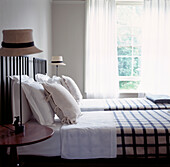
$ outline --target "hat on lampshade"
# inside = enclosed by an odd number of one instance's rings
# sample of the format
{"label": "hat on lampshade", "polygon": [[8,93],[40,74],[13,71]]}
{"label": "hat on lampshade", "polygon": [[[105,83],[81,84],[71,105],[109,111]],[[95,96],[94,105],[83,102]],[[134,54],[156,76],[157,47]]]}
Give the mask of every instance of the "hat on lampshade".
{"label": "hat on lampshade", "polygon": [[32,36],[33,30],[31,29],[18,29],[16,30],[3,30],[3,41],[1,45],[2,47],[0,49],[0,56],[21,56],[38,53],[42,52],[43,51],[34,46],[33,35]]}
{"label": "hat on lampshade", "polygon": [[61,56],[52,56],[51,63],[51,65],[65,65],[67,64],[63,63],[63,57]]}

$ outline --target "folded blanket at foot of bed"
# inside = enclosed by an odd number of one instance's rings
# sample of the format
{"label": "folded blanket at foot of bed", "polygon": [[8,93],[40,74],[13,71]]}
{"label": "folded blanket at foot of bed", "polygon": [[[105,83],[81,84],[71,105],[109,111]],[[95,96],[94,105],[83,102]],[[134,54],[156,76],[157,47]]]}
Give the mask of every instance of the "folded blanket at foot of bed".
{"label": "folded blanket at foot of bed", "polygon": [[146,98],[150,100],[155,103],[170,103],[170,96],[166,95],[155,95],[149,94],[145,96],[147,97]]}
{"label": "folded blanket at foot of bed", "polygon": [[62,140],[61,147],[61,156],[62,158],[73,159],[81,159],[102,158],[115,158],[117,154],[117,149],[116,128],[113,117],[113,113],[111,112],[101,112],[96,114],[96,112],[86,112],[88,113],[83,113],[83,114],[79,119],[78,123],[77,124],[67,125],[63,125],[61,128],[61,142]]}

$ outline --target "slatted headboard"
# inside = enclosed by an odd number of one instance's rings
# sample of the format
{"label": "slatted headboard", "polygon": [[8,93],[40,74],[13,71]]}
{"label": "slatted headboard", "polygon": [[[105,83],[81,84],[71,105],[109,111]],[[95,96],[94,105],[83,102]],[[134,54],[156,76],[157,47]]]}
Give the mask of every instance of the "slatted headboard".
{"label": "slatted headboard", "polygon": [[[12,123],[12,113],[11,96],[11,81],[9,77],[7,76],[19,75],[19,57],[0,57],[0,75],[1,73],[0,80],[0,124],[5,124]],[[23,56],[22,58],[21,56],[21,74],[24,75],[29,75],[29,59],[27,56]]]}
{"label": "slatted headboard", "polygon": [[33,58],[33,76],[35,81],[35,75],[38,73],[42,74],[46,74],[47,72],[47,61],[44,59],[37,58]]}

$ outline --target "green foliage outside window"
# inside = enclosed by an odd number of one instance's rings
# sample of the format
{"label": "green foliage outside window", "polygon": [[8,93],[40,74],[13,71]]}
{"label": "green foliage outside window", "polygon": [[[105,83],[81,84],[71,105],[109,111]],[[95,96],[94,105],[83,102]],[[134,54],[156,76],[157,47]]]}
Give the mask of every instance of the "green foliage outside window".
{"label": "green foliage outside window", "polygon": [[133,71],[133,76],[140,76],[140,58],[136,57],[134,58]]}
{"label": "green foliage outside window", "polygon": [[129,90],[137,90],[138,87],[140,83],[140,81],[120,81],[119,84],[120,90],[126,90],[124,89]]}
{"label": "green foliage outside window", "polygon": [[131,76],[131,72],[132,64],[131,65],[132,61],[131,60],[132,58],[119,57],[118,60],[118,66],[119,72],[119,76]]}
{"label": "green foliage outside window", "polygon": [[[118,64],[118,68],[119,76],[124,77],[129,77],[131,78],[140,77],[141,73],[141,41],[142,37],[141,33],[142,21],[141,17],[142,15],[142,6],[138,5],[118,5],[117,8],[117,46]],[[122,82],[120,77],[119,83],[119,87],[121,90],[124,89],[128,89],[137,90],[138,87],[140,83],[140,81],[130,81],[129,78],[127,82],[124,78]]]}
{"label": "green foliage outside window", "polygon": [[137,46],[139,47],[133,47],[133,55],[137,56],[141,56],[141,47]]}
{"label": "green foliage outside window", "polygon": [[125,55],[130,56],[132,55],[132,47],[119,47],[118,46],[117,51],[118,56],[127,56]]}

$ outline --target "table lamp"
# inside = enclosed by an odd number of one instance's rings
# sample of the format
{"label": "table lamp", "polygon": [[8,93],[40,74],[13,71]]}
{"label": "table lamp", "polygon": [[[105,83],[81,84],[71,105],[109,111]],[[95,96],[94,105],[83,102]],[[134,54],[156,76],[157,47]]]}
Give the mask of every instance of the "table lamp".
{"label": "table lamp", "polygon": [[63,63],[63,57],[61,56],[52,56],[51,63],[51,65],[56,65],[56,74],[58,77],[58,66],[62,65],[66,65],[67,64]]}
{"label": "table lamp", "polygon": [[32,54],[34,54],[42,52],[41,50],[34,46],[33,35],[33,30],[31,29],[18,29],[14,30],[3,30],[3,39],[0,50],[0,56],[9,57],[19,57],[19,79],[20,89],[19,87],[20,95],[20,116],[16,117],[16,119],[14,123],[15,128],[15,132],[16,134],[24,132],[24,127],[22,123],[22,102],[21,83],[21,56]]}

